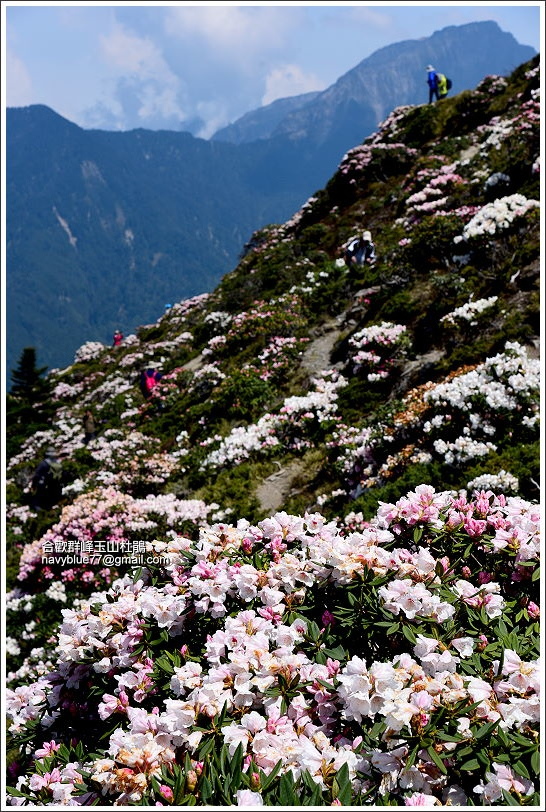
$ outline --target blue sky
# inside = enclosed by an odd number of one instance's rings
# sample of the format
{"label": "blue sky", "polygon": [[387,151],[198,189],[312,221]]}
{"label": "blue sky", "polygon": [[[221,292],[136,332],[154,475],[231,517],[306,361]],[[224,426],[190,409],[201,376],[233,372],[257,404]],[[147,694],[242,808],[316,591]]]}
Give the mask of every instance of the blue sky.
{"label": "blue sky", "polygon": [[326,88],[376,50],[392,43],[428,36],[445,27],[480,20],[494,20],[521,43],[541,50],[542,3],[521,1],[517,3],[396,3],[226,3],[48,3],[2,2],[4,106],[17,107],[44,103],[74,123],[86,128],[125,130],[136,128],[186,130],[205,138],[250,110],[279,98]]}

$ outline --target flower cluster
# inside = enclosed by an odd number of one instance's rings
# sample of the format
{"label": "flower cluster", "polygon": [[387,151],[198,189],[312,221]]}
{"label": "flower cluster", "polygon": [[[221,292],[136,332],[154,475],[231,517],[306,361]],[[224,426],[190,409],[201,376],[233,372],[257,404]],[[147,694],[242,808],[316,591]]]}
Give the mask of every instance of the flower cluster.
{"label": "flower cluster", "polygon": [[507,81],[505,77],[497,75],[488,75],[477,85],[476,90],[481,93],[484,93],[488,95],[496,95],[504,91],[507,86]]}
{"label": "flower cluster", "polygon": [[479,491],[483,490],[501,492],[513,492],[517,493],[519,489],[519,483],[518,479],[508,472],[503,469],[496,474],[483,474],[476,477],[467,483],[467,488],[471,491]]}
{"label": "flower cluster", "polygon": [[440,383],[429,382],[408,393],[403,400],[403,408],[383,422],[374,422],[373,426],[346,426],[340,423],[331,434],[328,444],[333,456],[333,464],[343,480],[357,496],[362,488],[369,488],[391,477],[410,463],[425,462],[437,457],[451,465],[464,464],[475,459],[483,459],[497,448],[505,433],[536,431],[539,402],[539,360],[528,357],[526,350],[518,342],[507,342],[505,351],[474,367],[456,370]]}
{"label": "flower cluster", "polygon": [[[425,173],[432,176],[421,190],[414,193],[405,201],[408,208],[408,213],[426,213],[440,209],[445,206],[455,187],[465,185],[465,180],[459,174],[454,171],[458,164],[453,164],[446,166],[442,166],[438,173],[429,170]],[[446,197],[446,191],[451,194]]]}
{"label": "flower cluster", "polygon": [[[538,553],[538,510],[523,501],[480,493],[473,502],[423,485],[396,503],[382,505],[375,519],[360,531],[347,531],[317,514],[293,516],[280,512],[254,526],[242,519],[235,525],[204,525],[196,542],[175,535],[160,545],[170,562],[159,572],[117,579],[107,591],[63,610],[51,670],[32,683],[8,688],[6,705],[12,737],[27,733],[34,756],[18,774],[15,797],[46,804],[60,798],[80,803],[145,804],[180,798],[179,765],[186,764],[182,790],[203,799],[207,782],[214,781],[213,752],[221,750],[256,777],[254,789],[263,801],[267,776],[290,775],[294,781],[305,775],[326,793],[334,776],[344,774],[354,793],[388,794],[408,806],[422,793],[438,804],[478,802],[482,795],[495,799],[499,780],[508,792],[535,792],[534,783],[514,767],[510,775],[497,769],[503,741],[537,728],[539,661],[514,649],[489,642],[510,600],[493,573],[480,576],[492,545],[510,562],[506,539],[520,538],[519,556],[529,584]],[[358,654],[350,651],[354,641],[343,618],[356,611],[366,573],[368,641]],[[468,743],[476,737],[477,724],[483,726],[491,756],[467,775]],[[476,544],[477,565],[460,567],[454,548],[462,550],[471,540]],[[190,622],[195,615],[208,618],[207,634],[196,637]],[[77,744],[58,746],[69,718]],[[390,652],[382,631],[374,637],[375,624],[392,627]],[[315,592],[322,628],[313,620]],[[475,625],[470,634],[459,631],[472,618]],[[407,544],[421,528],[420,544]],[[340,608],[324,612],[328,599]]]}
{"label": "flower cluster", "polygon": [[244,427],[235,427],[226,438],[211,438],[220,441],[219,447],[210,453],[201,464],[203,469],[241,463],[255,453],[261,453],[278,448],[291,448],[300,450],[311,445],[306,437],[310,425],[329,421],[336,410],[337,390],[348,383],[335,369],[328,373],[323,373],[324,377],[313,380],[315,389],[304,396],[293,396],[286,399],[277,414],[268,413],[261,417],[257,423]]}
{"label": "flower cluster", "polygon": [[256,371],[259,377],[265,381],[279,378],[288,369],[291,359],[300,354],[303,347],[309,340],[308,338],[302,338],[274,336],[269,341],[263,351],[258,354],[254,363],[246,365],[242,368]]}
{"label": "flower cluster", "polygon": [[339,167],[340,174],[351,177],[351,182],[356,182],[355,177],[359,175],[377,158],[381,159],[390,154],[402,155],[406,158],[415,156],[418,151],[402,143],[387,143],[379,142],[377,143],[366,143],[350,149],[343,157]]}
{"label": "flower cluster", "polygon": [[539,206],[539,201],[531,200],[520,194],[514,194],[496,200],[492,203],[486,204],[464,227],[463,234],[453,238],[456,243],[483,235],[493,235],[500,229],[508,229],[516,219],[523,216],[530,210]]}
{"label": "flower cluster", "polygon": [[384,321],[380,324],[367,327],[354,334],[348,341],[351,348],[351,360],[357,373],[362,368],[367,371],[367,380],[372,381],[386,378],[402,352],[408,345],[405,325],[388,323]]}
{"label": "flower cluster", "polygon": [[74,363],[86,362],[97,358],[101,356],[106,348],[105,345],[100,342],[90,341],[80,347],[75,354]]}
{"label": "flower cluster", "polygon": [[492,296],[474,301],[471,299],[466,303],[440,318],[440,322],[444,322],[450,325],[455,325],[458,319],[463,319],[469,322],[473,325],[477,325],[476,317],[493,306],[498,300],[498,296]]}

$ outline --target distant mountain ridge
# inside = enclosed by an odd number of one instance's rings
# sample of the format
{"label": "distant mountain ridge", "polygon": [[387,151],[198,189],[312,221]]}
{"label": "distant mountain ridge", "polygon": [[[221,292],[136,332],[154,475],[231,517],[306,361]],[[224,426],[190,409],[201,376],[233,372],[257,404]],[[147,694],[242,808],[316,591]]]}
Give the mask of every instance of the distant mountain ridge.
{"label": "distant mountain ridge", "polygon": [[79,338],[105,340],[117,326],[127,333],[171,301],[210,290],[225,271],[234,265],[248,236],[257,226],[287,216],[305,199],[307,176],[298,182],[298,162],[289,155],[296,151],[287,144],[275,154],[271,142],[246,148],[209,142],[184,133],[137,130],[125,133],[83,130],[42,105],[8,110],[7,145],[7,210],[8,297],[7,320],[10,347],[17,356],[23,346],[38,346],[40,358],[49,366],[69,363]]}
{"label": "distant mountain ridge", "polygon": [[[209,291],[234,266],[251,234],[263,225],[284,221],[333,174],[344,153],[376,129],[379,120],[401,104],[420,105],[428,99],[423,67],[430,61],[451,75],[454,93],[477,84],[486,74],[505,74],[535,54],[493,23],[475,23],[468,26],[450,27],[422,40],[405,42],[378,50],[325,91],[283,100],[248,114],[207,142],[186,133],[138,130],[123,133],[82,129],[42,105],[6,110],[7,269],[7,372],[13,369],[24,346],[36,346],[40,364],[55,367],[72,363],[74,348],[89,340],[106,341],[116,327],[129,334],[167,303]],[[468,57],[469,44],[476,53],[471,63]]]}
{"label": "distant mountain ridge", "polygon": [[[250,113],[214,134],[213,139],[239,143],[251,142],[259,129],[261,138],[285,135],[298,139],[307,138],[318,144],[348,138],[347,143],[358,138],[358,133],[370,126],[369,134],[395,107],[428,101],[425,66],[430,63],[450,76],[453,83],[452,94],[474,87],[481,78],[489,73],[506,75],[536,54],[532,47],[518,44],[512,35],[502,31],[494,21],[447,27],[422,40],[409,40],[386,46],[376,51],[322,92],[294,97],[290,100],[280,100]],[[280,102],[292,101],[292,107],[278,123],[272,113],[272,108]]]}
{"label": "distant mountain ridge", "polygon": [[321,92],[316,91],[296,96],[278,99],[269,104],[247,113],[236,121],[214,133],[211,140],[221,141],[231,143],[245,143],[256,140],[270,138],[279,126],[290,114],[306,105],[315,99]]}

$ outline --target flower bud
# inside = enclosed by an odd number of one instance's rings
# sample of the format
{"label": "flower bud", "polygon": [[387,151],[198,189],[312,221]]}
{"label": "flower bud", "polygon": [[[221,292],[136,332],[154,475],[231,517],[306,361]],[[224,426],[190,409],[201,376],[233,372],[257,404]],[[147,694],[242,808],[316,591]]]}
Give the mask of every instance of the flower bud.
{"label": "flower bud", "polygon": [[168,801],[172,802],[174,798],[173,790],[169,786],[165,785],[161,785],[159,791],[163,798]]}

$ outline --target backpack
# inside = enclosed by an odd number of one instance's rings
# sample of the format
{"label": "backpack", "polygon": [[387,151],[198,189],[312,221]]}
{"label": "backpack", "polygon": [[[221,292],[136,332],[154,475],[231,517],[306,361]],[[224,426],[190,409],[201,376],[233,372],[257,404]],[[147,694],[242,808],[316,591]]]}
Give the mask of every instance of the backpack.
{"label": "backpack", "polygon": [[62,481],[63,477],[62,466],[59,461],[50,461],[48,464],[48,469],[44,477],[44,487],[49,494],[59,496],[62,492]]}
{"label": "backpack", "polygon": [[446,86],[447,90],[450,90],[452,87],[452,81],[448,78],[446,76]]}
{"label": "backpack", "polygon": [[359,237],[356,237],[351,239],[346,248],[346,251],[352,254],[353,253],[357,250],[360,239]]}

